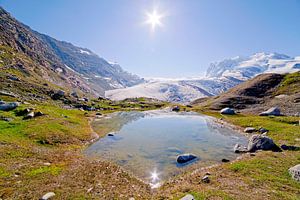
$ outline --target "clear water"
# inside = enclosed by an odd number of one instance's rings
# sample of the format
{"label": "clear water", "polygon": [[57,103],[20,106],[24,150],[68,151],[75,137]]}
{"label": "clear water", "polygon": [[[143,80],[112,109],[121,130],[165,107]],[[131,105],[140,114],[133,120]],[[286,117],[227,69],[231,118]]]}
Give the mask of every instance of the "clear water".
{"label": "clear water", "polygon": [[[124,168],[138,177],[153,184],[157,183],[183,171],[195,163],[202,166],[213,164],[219,162],[224,158],[231,160],[236,158],[237,155],[233,153],[233,146],[237,143],[246,144],[246,137],[230,129],[213,122],[211,118],[206,116],[193,113],[179,113],[163,111],[149,111],[147,112],[121,112],[112,114],[112,115],[95,120],[92,124],[96,131],[100,132],[104,130],[114,133],[114,136],[107,136],[100,139],[89,147],[86,151],[86,155],[112,161],[120,165]],[[192,153],[199,158],[194,162],[187,165],[178,165],[175,158],[181,153]]]}

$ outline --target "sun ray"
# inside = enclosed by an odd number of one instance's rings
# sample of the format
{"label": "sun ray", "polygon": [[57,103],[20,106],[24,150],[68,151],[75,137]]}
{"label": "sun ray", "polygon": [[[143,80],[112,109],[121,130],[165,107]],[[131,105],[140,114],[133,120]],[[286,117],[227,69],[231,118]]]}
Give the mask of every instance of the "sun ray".
{"label": "sun ray", "polygon": [[152,30],[156,30],[154,29],[158,26],[162,26],[161,18],[164,17],[160,14],[157,14],[159,13],[155,10],[153,10],[152,13],[147,13],[147,18],[148,18],[146,22],[146,23],[151,25]]}

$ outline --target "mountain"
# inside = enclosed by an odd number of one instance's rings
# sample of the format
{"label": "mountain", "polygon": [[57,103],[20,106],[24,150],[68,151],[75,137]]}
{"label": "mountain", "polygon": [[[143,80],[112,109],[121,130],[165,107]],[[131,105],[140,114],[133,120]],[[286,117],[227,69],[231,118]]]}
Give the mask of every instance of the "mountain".
{"label": "mountain", "polygon": [[264,111],[269,109],[271,107],[279,107],[282,113],[286,115],[293,115],[300,116],[300,72],[293,72],[295,73],[283,74],[269,73],[261,74],[234,87],[228,90],[228,91],[217,96],[205,98],[206,99],[199,99],[192,102],[192,105],[197,105],[203,108],[207,108],[215,110],[219,110],[225,107],[229,107],[237,109],[245,113],[257,114]]}
{"label": "mountain", "polygon": [[282,73],[295,72],[300,70],[300,57],[293,58],[283,54],[273,53],[257,53],[248,57],[240,57],[240,56],[228,59],[218,62],[212,63],[207,70],[206,77],[195,79],[173,80],[149,80],[145,83],[124,89],[110,90],[105,92],[106,97],[116,100],[121,100],[126,98],[141,97],[148,97],[173,102],[187,103],[199,98],[212,96],[220,94],[237,85],[259,74],[266,73]]}
{"label": "mountain", "polygon": [[[125,71],[116,63],[111,63],[100,57],[88,49],[75,46],[67,42],[57,40],[49,36],[37,32],[13,18],[10,14],[0,7],[0,45],[2,53],[2,62],[1,66],[3,71],[8,76],[28,75],[37,79],[41,82],[45,81],[57,86],[94,95],[98,95],[103,96],[105,90],[128,87],[137,84],[142,83],[144,80]],[[5,52],[14,58],[8,59],[3,57]],[[19,75],[17,71],[21,72]]]}
{"label": "mountain", "polygon": [[261,52],[263,53],[257,53],[248,57],[240,57],[240,56],[224,60],[220,62],[216,62],[211,64],[208,69],[206,75],[208,77],[234,77],[241,80],[246,80],[253,77],[258,74],[263,73],[284,73],[295,72],[300,70],[300,57],[293,58],[283,54],[273,53],[267,53]]}

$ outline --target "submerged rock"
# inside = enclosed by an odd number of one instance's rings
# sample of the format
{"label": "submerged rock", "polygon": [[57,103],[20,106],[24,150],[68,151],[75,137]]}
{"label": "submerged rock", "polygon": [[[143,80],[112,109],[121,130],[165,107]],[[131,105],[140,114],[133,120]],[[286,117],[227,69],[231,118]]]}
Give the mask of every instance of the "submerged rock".
{"label": "submerged rock", "polygon": [[18,102],[4,103],[2,101],[2,104],[0,104],[0,110],[5,111],[9,111],[14,109],[18,107],[19,105],[19,103]]}
{"label": "submerged rock", "polygon": [[179,200],[195,200],[195,198],[190,194],[188,194],[186,195]]}
{"label": "submerged rock", "polygon": [[246,127],[244,130],[245,133],[251,133],[256,132],[256,129],[253,127]]}
{"label": "submerged rock", "polygon": [[290,168],[289,170],[289,174],[291,175],[293,179],[300,182],[300,164],[299,164],[295,166]]}
{"label": "submerged rock", "polygon": [[183,164],[184,163],[188,162],[197,158],[198,157],[192,154],[181,154],[183,155],[179,155],[177,158],[177,163]]}
{"label": "submerged rock", "polygon": [[280,109],[277,107],[273,107],[269,109],[268,110],[263,112],[258,115],[263,116],[270,116],[271,115],[276,116],[280,116],[281,114]]}
{"label": "submerged rock", "polygon": [[228,108],[224,108],[219,112],[222,114],[227,114],[231,115],[235,114],[235,111],[233,109],[226,107]]}
{"label": "submerged rock", "polygon": [[107,136],[111,136],[110,137],[114,136],[114,133],[108,133]]}
{"label": "submerged rock", "polygon": [[251,136],[248,142],[248,146],[247,150],[250,152],[254,152],[258,150],[265,150],[280,151],[280,148],[276,145],[272,139],[266,136],[256,134],[256,135]]}
{"label": "submerged rock", "polygon": [[53,192],[49,192],[45,194],[40,200],[47,200],[55,196],[55,193]]}

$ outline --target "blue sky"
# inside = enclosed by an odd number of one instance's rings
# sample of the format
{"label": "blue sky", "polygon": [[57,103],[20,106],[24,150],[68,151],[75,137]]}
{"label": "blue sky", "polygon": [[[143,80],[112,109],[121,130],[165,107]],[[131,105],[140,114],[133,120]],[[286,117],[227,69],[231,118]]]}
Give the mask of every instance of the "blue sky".
{"label": "blue sky", "polygon": [[[300,0],[164,0],[160,1],[140,0],[28,0],[0,0],[0,4],[20,21],[28,25],[35,30],[49,35],[57,39],[68,41],[76,45],[88,48],[107,60],[119,62],[124,69],[144,77],[184,77],[204,75],[209,63],[238,55],[249,55],[256,52],[274,52],[283,53],[293,56],[300,55]],[[161,19],[163,26],[156,28],[155,32],[151,32],[150,26],[144,23],[147,19],[145,12],[154,10],[155,7],[159,13],[164,13],[165,17]]]}

